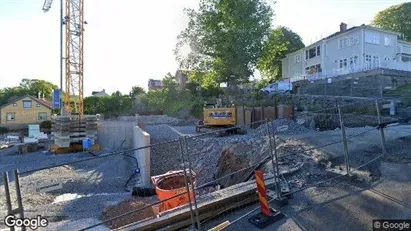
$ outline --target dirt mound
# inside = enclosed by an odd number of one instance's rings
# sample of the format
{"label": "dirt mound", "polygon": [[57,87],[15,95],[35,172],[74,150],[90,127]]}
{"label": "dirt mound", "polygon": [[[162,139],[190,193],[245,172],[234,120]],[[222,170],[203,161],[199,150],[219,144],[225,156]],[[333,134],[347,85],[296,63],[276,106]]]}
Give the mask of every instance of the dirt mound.
{"label": "dirt mound", "polygon": [[[126,201],[124,201],[117,205],[106,208],[103,212],[104,221],[105,220],[115,217],[128,212],[142,208],[153,202],[153,200],[143,200],[139,199],[133,199]],[[155,215],[152,208],[148,206],[148,208],[140,211],[120,218],[108,223],[107,226],[111,229],[115,229],[132,223],[154,217]]]}
{"label": "dirt mound", "polygon": [[[236,154],[234,150],[230,149],[224,149],[218,161],[219,164],[217,168],[216,175],[217,178],[221,177],[247,167],[250,165],[250,158],[247,156],[240,156]],[[251,169],[244,171],[242,171],[237,174],[232,175],[223,179],[218,182],[221,187],[224,188],[234,184],[242,183],[250,173],[250,171],[254,171]]]}

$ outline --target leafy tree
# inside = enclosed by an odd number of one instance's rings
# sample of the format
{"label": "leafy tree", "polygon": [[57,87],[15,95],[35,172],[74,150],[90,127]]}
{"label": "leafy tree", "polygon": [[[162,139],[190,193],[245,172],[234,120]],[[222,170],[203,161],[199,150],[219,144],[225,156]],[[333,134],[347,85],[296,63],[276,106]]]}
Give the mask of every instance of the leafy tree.
{"label": "leafy tree", "polygon": [[133,86],[131,92],[130,91],[130,96],[133,98],[137,96],[137,95],[144,94],[146,93],[144,89],[142,87],[138,86]]}
{"label": "leafy tree", "polygon": [[[189,9],[185,9],[189,19],[188,27],[178,36],[178,41],[175,51],[176,58],[180,65],[183,69],[194,70],[206,72],[204,78],[207,78],[206,83],[213,83],[227,82],[230,86],[239,80],[246,79],[253,73],[257,60],[260,55],[262,48],[262,43],[267,36],[271,25],[272,14],[272,10],[265,0],[200,0],[199,10]],[[189,46],[191,50],[188,55],[183,55],[184,46]]]}
{"label": "leafy tree", "polygon": [[395,31],[404,34],[404,39],[411,42],[411,2],[404,3],[392,6],[380,12],[378,12],[373,21],[372,24],[383,29]]}
{"label": "leafy tree", "polygon": [[175,80],[175,77],[169,72],[163,77],[162,81],[162,85],[163,91],[172,90],[176,90],[178,86],[178,85]]}
{"label": "leafy tree", "polygon": [[52,98],[52,94],[54,89],[58,89],[58,86],[50,82],[44,80],[34,79],[23,79],[20,83],[20,87],[22,88],[25,93],[30,95],[35,96],[40,92],[44,94],[45,98],[50,99]]}
{"label": "leafy tree", "polygon": [[282,74],[282,64],[281,60],[286,57],[287,54],[297,51],[305,46],[300,36],[296,33],[285,27],[278,27],[271,32],[268,39],[264,43],[264,48],[261,56],[258,62],[257,66],[263,75],[263,77],[271,81],[280,79]]}
{"label": "leafy tree", "polygon": [[4,88],[5,89],[0,89],[0,105],[2,105],[6,103],[11,99],[19,97],[26,95],[37,96],[39,92],[42,92],[47,99],[51,99],[53,90],[58,88],[56,85],[50,82],[44,80],[32,79],[24,79],[20,82],[19,86]]}

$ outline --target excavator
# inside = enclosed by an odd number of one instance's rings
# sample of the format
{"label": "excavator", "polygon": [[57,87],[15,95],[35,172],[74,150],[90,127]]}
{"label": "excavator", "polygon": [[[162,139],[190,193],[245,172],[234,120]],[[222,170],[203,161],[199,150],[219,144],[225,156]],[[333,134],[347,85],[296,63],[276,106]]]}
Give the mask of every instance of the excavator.
{"label": "excavator", "polygon": [[197,121],[196,126],[196,132],[201,133],[202,130],[206,129],[217,130],[216,135],[219,137],[225,136],[233,134],[246,134],[246,130],[241,128],[237,127],[237,111],[235,106],[232,101],[228,106],[222,106],[221,99],[219,99],[216,104],[210,103],[205,102],[203,109],[203,120]]}

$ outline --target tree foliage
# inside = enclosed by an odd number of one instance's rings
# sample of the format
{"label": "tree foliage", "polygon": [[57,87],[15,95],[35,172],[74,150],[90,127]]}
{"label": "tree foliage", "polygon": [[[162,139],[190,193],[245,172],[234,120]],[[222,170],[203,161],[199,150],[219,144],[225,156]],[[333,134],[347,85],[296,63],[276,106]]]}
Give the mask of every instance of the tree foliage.
{"label": "tree foliage", "polygon": [[404,34],[404,39],[411,42],[411,2],[406,2],[408,3],[404,3],[392,6],[380,12],[378,12],[373,21],[372,24],[383,29],[390,30]]}
{"label": "tree foliage", "polygon": [[[258,58],[262,49],[262,43],[268,34],[271,24],[272,14],[272,10],[265,0],[200,0],[199,10],[189,9],[185,9],[189,19],[188,27],[178,36],[178,42],[176,46],[175,52],[177,60],[182,68],[190,70],[205,72],[206,83],[213,83],[227,82],[230,84],[240,80],[247,79],[253,72]],[[183,54],[185,45],[190,47],[191,51],[186,55]],[[230,76],[234,76],[234,79],[230,79]]]}
{"label": "tree foliage", "polygon": [[305,46],[300,36],[296,33],[289,29],[285,27],[279,27],[271,31],[268,39],[264,43],[264,48],[261,56],[258,62],[258,68],[266,79],[271,80],[277,80],[281,78],[282,72],[282,59],[286,57],[287,54],[297,51]]}
{"label": "tree foliage", "polygon": [[116,117],[122,115],[133,115],[132,98],[128,95],[121,95],[123,94],[118,95],[115,93],[111,96],[106,96],[102,97],[92,96],[84,98],[84,110],[85,114],[102,114],[108,117]]}
{"label": "tree foliage", "polygon": [[133,86],[129,95],[133,98],[137,96],[137,95],[144,94],[146,93],[144,89],[145,88],[143,88],[139,86]]}
{"label": "tree foliage", "polygon": [[25,95],[29,95],[37,97],[39,92],[43,94],[46,99],[51,99],[53,90],[59,88],[54,84],[50,82],[44,80],[34,79],[24,79],[20,82],[19,86],[4,88],[5,89],[0,89],[0,105],[7,103],[10,99],[23,96]]}

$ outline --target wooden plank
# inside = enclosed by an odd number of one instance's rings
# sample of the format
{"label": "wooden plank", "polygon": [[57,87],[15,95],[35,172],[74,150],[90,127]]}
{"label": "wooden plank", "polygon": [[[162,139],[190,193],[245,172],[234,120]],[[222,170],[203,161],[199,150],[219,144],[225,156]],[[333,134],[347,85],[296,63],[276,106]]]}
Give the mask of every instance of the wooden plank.
{"label": "wooden plank", "polygon": [[[202,196],[198,198],[197,205],[199,214],[205,214],[211,211],[217,211],[226,206],[227,207],[249,198],[256,197],[256,185],[254,181],[247,182],[231,186],[227,188]],[[138,223],[129,225],[120,229],[123,230],[156,230],[167,227],[171,225],[190,220],[190,211],[188,205],[179,207],[169,211],[162,213],[160,217],[151,219]],[[266,180],[266,186],[274,183],[273,179],[269,180]]]}
{"label": "wooden plank", "polygon": [[[255,196],[252,196],[249,198],[234,204],[233,205],[225,206],[217,210],[211,211],[208,212],[203,214],[199,214],[199,218],[200,222],[205,220],[219,215],[222,213],[227,212],[252,203],[256,202],[258,199],[258,197],[256,193]],[[171,231],[180,230],[183,228],[191,225],[191,219],[189,219],[184,221],[177,224],[171,226],[166,229],[167,230]]]}

